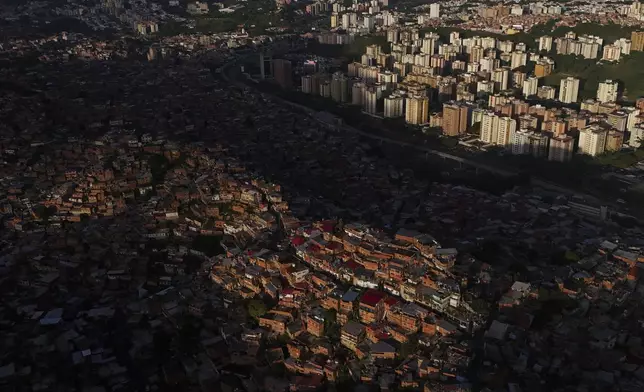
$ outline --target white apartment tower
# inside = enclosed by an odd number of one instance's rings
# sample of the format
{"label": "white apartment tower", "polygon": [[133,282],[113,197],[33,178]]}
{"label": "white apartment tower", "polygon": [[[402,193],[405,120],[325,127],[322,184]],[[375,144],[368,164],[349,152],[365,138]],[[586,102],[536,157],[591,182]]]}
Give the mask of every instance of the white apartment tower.
{"label": "white apartment tower", "polygon": [[496,68],[492,73],[492,80],[495,84],[497,91],[502,91],[507,90],[509,81],[510,73],[510,69],[506,67]]}
{"label": "white apartment tower", "polygon": [[578,153],[581,154],[593,156],[597,156],[605,152],[608,133],[609,131],[596,124],[592,124],[580,130],[578,146]]}
{"label": "white apartment tower", "polygon": [[552,49],[553,40],[551,36],[541,36],[539,39],[539,51],[545,51],[550,52]]}
{"label": "white apartment tower", "polygon": [[497,139],[498,129],[498,117],[492,110],[487,112],[483,113],[481,121],[480,132],[480,140],[487,144],[495,144]]}
{"label": "white apartment tower", "polygon": [[637,124],[631,131],[630,138],[628,143],[631,147],[636,148],[640,148],[641,146],[644,142],[644,124]]}
{"label": "white apartment tower", "polygon": [[510,143],[511,136],[515,133],[516,129],[516,121],[509,117],[499,117],[497,121],[497,137],[496,144],[503,147],[507,147]]}
{"label": "white apartment tower", "polygon": [[561,80],[560,85],[559,97],[559,101],[566,103],[572,103],[577,101],[579,89],[579,79],[571,77],[566,78]]}
{"label": "white apartment tower", "polygon": [[603,47],[602,60],[605,61],[610,61],[615,62],[619,61],[621,54],[621,49],[619,46],[615,45],[607,45]]}
{"label": "white apartment tower", "polygon": [[377,107],[378,95],[375,87],[369,87],[364,91],[363,105],[363,109],[366,113],[373,114],[377,114]]}
{"label": "white apartment tower", "polygon": [[440,7],[439,3],[434,3],[430,5],[429,10],[430,18],[440,18]]}
{"label": "white apartment tower", "polygon": [[527,53],[522,51],[513,51],[511,55],[511,67],[512,69],[516,69],[527,64]]}
{"label": "white apartment tower", "polygon": [[428,33],[430,34],[426,34],[422,41],[421,53],[422,52],[423,53],[432,55],[436,53],[439,38],[440,38],[438,34],[432,33]]}
{"label": "white apartment tower", "polygon": [[599,83],[596,97],[599,102],[603,103],[610,102],[614,102],[617,100],[618,90],[618,82],[611,80],[606,80]]}
{"label": "white apartment tower", "polygon": [[352,105],[361,106],[362,106],[366,87],[364,83],[360,82],[357,82],[352,85],[351,90],[351,96],[352,100],[351,101]]}
{"label": "white apartment tower", "polygon": [[384,117],[389,118],[395,118],[403,116],[404,112],[404,97],[393,95],[384,99]]}
{"label": "white apartment tower", "polygon": [[539,79],[535,77],[528,77],[523,83],[523,88],[522,93],[523,91],[523,96],[526,98],[537,95],[538,85],[538,81]]}

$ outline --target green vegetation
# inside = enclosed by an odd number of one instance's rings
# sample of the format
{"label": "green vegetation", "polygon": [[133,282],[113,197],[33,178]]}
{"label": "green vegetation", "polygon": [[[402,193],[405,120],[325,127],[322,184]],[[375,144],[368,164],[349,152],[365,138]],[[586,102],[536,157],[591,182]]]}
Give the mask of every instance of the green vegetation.
{"label": "green vegetation", "polygon": [[235,30],[239,26],[243,26],[252,34],[260,34],[264,33],[266,29],[271,27],[280,26],[284,20],[285,15],[276,11],[275,3],[267,0],[251,0],[243,4],[246,6],[231,13],[222,13],[213,5],[208,15],[196,17],[192,27],[186,24],[175,22],[168,22],[160,27],[160,34],[166,36],[181,34],[199,33],[210,34],[226,32]]}
{"label": "green vegetation", "polygon": [[153,184],[158,184],[163,182],[166,173],[168,169],[170,164],[168,159],[164,155],[158,154],[154,154],[149,158],[148,162],[151,171]]}
{"label": "green vegetation", "polygon": [[613,166],[619,168],[626,168],[632,166],[638,162],[644,160],[644,150],[640,149],[632,151],[621,151],[613,153],[604,154],[596,158],[596,162],[602,165]]}
{"label": "green vegetation", "polygon": [[416,335],[412,335],[408,337],[410,339],[406,342],[401,344],[399,353],[398,354],[401,359],[407,358],[408,356],[413,354],[416,352],[418,345],[418,336]]}
{"label": "green vegetation", "polygon": [[257,319],[265,314],[266,314],[267,310],[266,306],[263,301],[256,299],[254,299],[248,302],[247,309],[249,314],[252,318]]}
{"label": "green vegetation", "polygon": [[644,95],[644,67],[640,66],[644,63],[644,52],[631,52],[629,56],[624,56],[620,62],[614,63],[597,62],[597,60],[585,59],[579,56],[565,55],[553,55],[551,56],[555,62],[555,72],[544,79],[544,84],[549,85],[558,86],[561,79],[571,76],[579,78],[582,82],[580,86],[580,98],[585,99],[595,97],[599,82],[608,79],[618,80],[624,89],[624,96],[630,100],[634,100],[639,97]]}
{"label": "green vegetation", "polygon": [[578,35],[591,35],[598,36],[604,39],[605,43],[610,43],[620,38],[626,38],[630,39],[631,33],[637,28],[630,26],[624,26],[617,24],[611,23],[604,25],[593,23],[582,23],[573,27],[563,26],[558,27],[549,33],[544,33],[556,37],[564,36],[567,32],[572,31]]}
{"label": "green vegetation", "polygon": [[221,238],[218,236],[213,236],[199,235],[193,240],[192,248],[205,254],[210,257],[220,254],[223,252],[220,242]]}
{"label": "green vegetation", "polygon": [[324,57],[343,58],[347,58],[350,60],[359,60],[364,53],[367,46],[375,44],[380,46],[384,53],[390,53],[390,47],[384,35],[374,35],[372,36],[364,36],[356,37],[353,43],[346,45],[339,45],[321,44],[316,41],[309,44],[308,51],[312,54]]}
{"label": "green vegetation", "polygon": [[336,322],[337,318],[337,311],[333,309],[329,309],[324,311],[324,332],[326,336],[340,339],[340,331],[339,326]]}

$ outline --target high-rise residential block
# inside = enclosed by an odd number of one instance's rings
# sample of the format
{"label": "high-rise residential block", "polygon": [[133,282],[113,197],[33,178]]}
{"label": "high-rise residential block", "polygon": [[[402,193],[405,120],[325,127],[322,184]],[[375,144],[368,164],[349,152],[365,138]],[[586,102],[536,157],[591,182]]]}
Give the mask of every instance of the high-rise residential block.
{"label": "high-rise residential block", "polygon": [[541,99],[548,100],[554,100],[556,96],[556,90],[554,87],[550,86],[542,86],[537,88],[537,97]]}
{"label": "high-rise residential block", "polygon": [[311,75],[303,75],[301,79],[301,90],[303,93],[310,94],[312,93],[312,85],[313,79]]}
{"label": "high-rise residential block", "polygon": [[597,156],[605,152],[608,133],[608,130],[598,124],[592,124],[580,130],[578,146],[578,153],[581,154],[593,156]]}
{"label": "high-rise residential block", "polygon": [[639,124],[634,127],[633,128],[630,133],[630,137],[628,143],[631,147],[638,148],[640,148],[644,143],[644,124]]}
{"label": "high-rise residential block", "polygon": [[408,124],[419,125],[428,123],[429,109],[429,99],[425,96],[413,96],[407,98],[405,104],[405,120]]}
{"label": "high-rise residential block", "polygon": [[351,90],[351,101],[352,105],[361,106],[363,105],[363,101],[366,88],[366,85],[362,82],[356,82],[352,85]]}
{"label": "high-rise residential block", "polygon": [[574,144],[574,137],[563,135],[559,135],[561,136],[556,136],[550,139],[549,147],[548,152],[548,160],[558,162],[566,162],[572,159]]}
{"label": "high-rise residential block", "polygon": [[508,85],[510,76],[510,69],[507,67],[496,68],[492,73],[491,80],[495,83],[496,91],[504,91],[508,89]]}
{"label": "high-rise residential block", "polygon": [[376,88],[372,86],[365,88],[363,103],[363,110],[367,113],[372,114],[376,114],[377,112],[378,94]]}
{"label": "high-rise residential block", "polygon": [[539,51],[545,51],[549,52],[552,50],[553,38],[550,36],[541,36],[539,39]]}
{"label": "high-rise residential block", "polygon": [[538,78],[534,77],[530,77],[524,81],[523,84],[522,88],[523,96],[527,98],[533,96],[537,94],[538,86]]}
{"label": "high-rise residential block", "polygon": [[602,60],[605,61],[610,61],[615,62],[619,61],[621,54],[621,49],[619,46],[615,45],[606,45],[603,49]]}
{"label": "high-rise residential block", "polygon": [[291,88],[293,83],[292,80],[292,69],[290,60],[280,59],[275,59],[273,62],[273,72],[275,80],[282,88],[289,89]]}
{"label": "high-rise residential block", "polygon": [[559,97],[559,101],[566,103],[572,103],[577,101],[579,89],[579,79],[571,77],[566,78],[561,80],[560,84]]}
{"label": "high-rise residential block", "polygon": [[393,118],[402,117],[404,113],[404,98],[397,95],[393,95],[384,99],[384,118]]}
{"label": "high-rise residential block", "polygon": [[457,136],[466,132],[468,124],[469,111],[469,107],[465,104],[453,102],[443,104],[443,134],[450,136]]}
{"label": "high-rise residential block", "polygon": [[513,51],[511,55],[511,68],[514,69],[518,68],[527,64],[527,53],[522,51]]}
{"label": "high-rise residential block", "polygon": [[606,80],[599,83],[597,93],[597,99],[600,103],[613,102],[617,101],[618,91],[618,82],[611,80]]}
{"label": "high-rise residential block", "polygon": [[438,3],[432,3],[434,4],[430,4],[429,11],[430,18],[439,18],[440,16],[440,4]]}
{"label": "high-rise residential block", "polygon": [[548,153],[548,145],[549,139],[547,135],[543,133],[537,132],[527,129],[519,129],[511,135],[511,137],[509,149],[513,155],[531,155],[535,157],[545,157]]}
{"label": "high-rise residential block", "polygon": [[631,50],[636,51],[644,51],[644,31],[633,31],[631,34]]}
{"label": "high-rise residential block", "polygon": [[333,74],[331,82],[331,98],[337,102],[348,102],[349,98],[348,85],[348,78],[341,72],[337,72]]}

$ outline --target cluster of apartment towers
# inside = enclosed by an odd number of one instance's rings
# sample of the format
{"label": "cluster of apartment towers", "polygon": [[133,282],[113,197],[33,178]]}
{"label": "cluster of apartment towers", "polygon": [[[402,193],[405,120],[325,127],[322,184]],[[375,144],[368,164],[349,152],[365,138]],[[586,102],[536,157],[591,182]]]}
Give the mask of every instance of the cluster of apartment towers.
{"label": "cluster of apartment towers", "polygon": [[[631,132],[631,139],[637,143],[642,129],[635,127],[639,121],[639,108],[624,108],[608,115],[608,121],[595,122],[592,118],[573,122],[540,105],[531,106],[522,100],[514,98],[512,88],[521,90],[524,98],[556,99],[565,104],[578,102],[580,80],[572,77],[562,79],[558,90],[551,86],[539,86],[539,80],[553,72],[555,62],[542,53],[552,51],[554,42],[559,53],[579,55],[588,58],[598,58],[603,42],[602,38],[586,35],[578,37],[573,31],[557,39],[547,36],[539,37],[538,52],[530,53],[525,44],[488,37],[461,38],[458,32],[450,33],[449,44],[441,44],[439,35],[431,32],[420,38],[419,29],[392,29],[387,31],[387,39],[391,46],[391,53],[384,53],[379,45],[368,45],[359,62],[350,63],[346,75],[339,71],[330,75],[316,72],[312,69],[301,78],[301,91],[362,107],[365,113],[391,118],[404,117],[407,124],[440,127],[446,136],[460,136],[476,123],[480,124],[480,140],[485,144],[505,147],[514,154],[528,154],[556,161],[566,161],[571,159],[576,139],[566,133],[571,129],[579,129],[578,152],[594,156],[622,148],[625,130]],[[615,61],[644,45],[644,34],[636,32],[631,40],[621,38],[612,44],[604,46],[602,60]],[[582,108],[593,113],[602,112],[594,106],[616,102],[618,95],[618,82],[611,80],[599,83],[596,101],[582,103]],[[430,113],[430,100],[442,105],[442,112]],[[524,71],[529,62],[534,62],[534,69],[529,77]],[[482,109],[481,100],[486,100],[490,110]],[[623,123],[624,129],[616,128],[614,123]]]}

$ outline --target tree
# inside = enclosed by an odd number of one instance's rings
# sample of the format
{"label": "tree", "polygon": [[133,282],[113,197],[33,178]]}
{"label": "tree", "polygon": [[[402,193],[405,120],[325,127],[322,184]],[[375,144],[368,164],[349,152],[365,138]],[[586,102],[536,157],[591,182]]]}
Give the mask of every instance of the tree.
{"label": "tree", "polygon": [[247,308],[249,315],[254,318],[257,319],[262,316],[267,312],[266,306],[263,301],[255,299],[253,300],[252,300],[248,303]]}

